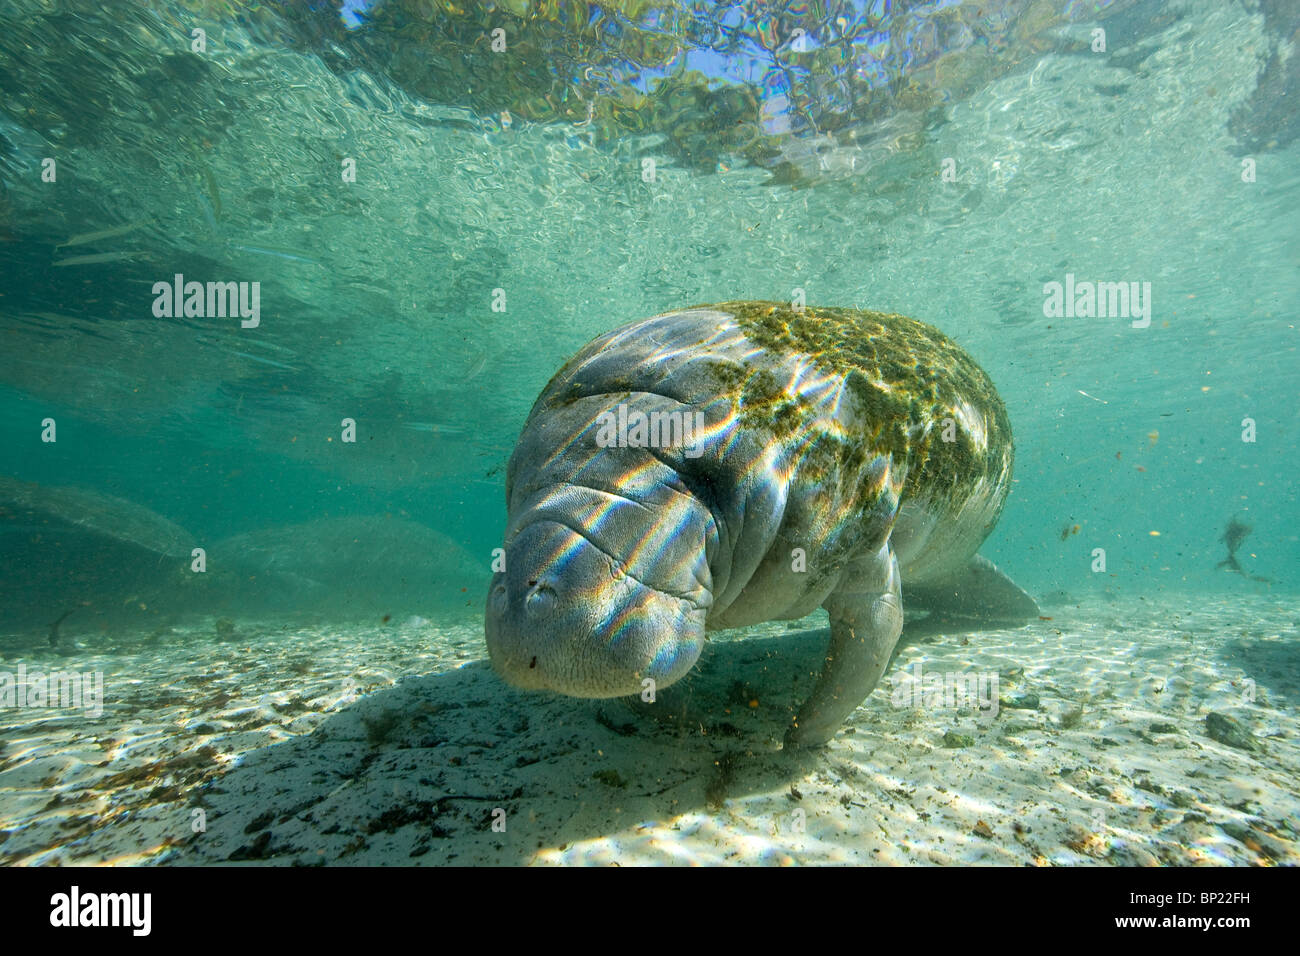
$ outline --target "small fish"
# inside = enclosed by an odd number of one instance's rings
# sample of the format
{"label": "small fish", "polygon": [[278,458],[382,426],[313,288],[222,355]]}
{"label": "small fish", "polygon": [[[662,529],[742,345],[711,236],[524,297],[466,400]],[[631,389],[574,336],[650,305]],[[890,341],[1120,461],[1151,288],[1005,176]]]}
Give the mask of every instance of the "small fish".
{"label": "small fish", "polygon": [[409,430],[437,434],[462,434],[465,430],[465,426],[450,425],[428,422],[404,422],[401,426]]}
{"label": "small fish", "polygon": [[462,380],[462,384],[467,383],[477,377],[483,370],[487,364],[488,356],[486,351],[474,365],[467,376]]}
{"label": "small fish", "polygon": [[[222,215],[222,204],[219,190],[216,179],[209,168],[199,161],[199,176],[203,190],[200,195],[201,200],[205,194],[212,213],[213,219],[220,219]],[[211,224],[215,230],[215,221]]]}
{"label": "small fish", "polygon": [[32,319],[39,319],[47,322],[62,323],[76,323],[84,320],[76,316],[50,312],[33,312],[31,313],[24,313],[21,317]]}
{"label": "small fish", "polygon": [[1241,521],[1234,515],[1226,527],[1221,538],[1228,550],[1228,556],[1216,565],[1216,568],[1227,568],[1232,571],[1245,575],[1244,571],[1236,559],[1236,551],[1253,530],[1253,527]]}
{"label": "small fish", "polygon": [[243,352],[235,351],[231,354],[270,366],[296,372],[301,371],[301,369],[276,361]]}
{"label": "small fish", "polygon": [[197,192],[196,196],[205,221],[213,234],[215,235],[219,232],[214,210],[210,201],[201,192]]}
{"label": "small fish", "polygon": [[1234,554],[1240,546],[1253,530],[1252,526],[1244,523],[1234,516],[1227,525],[1221,538],[1225,543],[1230,553]]}
{"label": "small fish", "polygon": [[60,638],[59,629],[62,622],[76,609],[75,607],[66,611],[57,619],[49,625],[49,633],[48,637],[49,645],[54,648],[59,648]]}
{"label": "small fish", "polygon": [[76,256],[54,262],[53,266],[58,267],[94,264],[129,260],[146,255],[143,251],[124,251]]}
{"label": "small fish", "polygon": [[128,234],[152,222],[152,218],[147,218],[132,223],[112,228],[75,235],[63,243],[55,246],[55,249],[77,246],[105,239],[114,238]]}
{"label": "small fish", "polygon": [[233,248],[248,253],[268,256],[293,261],[316,265],[321,265],[320,261],[300,253],[263,247],[235,244]]}

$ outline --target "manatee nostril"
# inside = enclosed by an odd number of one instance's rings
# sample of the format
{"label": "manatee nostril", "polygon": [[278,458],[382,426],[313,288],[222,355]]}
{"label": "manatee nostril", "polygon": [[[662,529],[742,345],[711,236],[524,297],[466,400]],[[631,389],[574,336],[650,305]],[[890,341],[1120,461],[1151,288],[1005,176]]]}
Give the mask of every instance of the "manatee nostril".
{"label": "manatee nostril", "polygon": [[553,589],[544,585],[533,587],[533,589],[526,595],[524,603],[526,611],[533,615],[543,615],[549,613],[554,607],[556,600],[556,595]]}
{"label": "manatee nostril", "polygon": [[530,662],[529,669],[535,669],[537,664],[537,659],[534,655]]}

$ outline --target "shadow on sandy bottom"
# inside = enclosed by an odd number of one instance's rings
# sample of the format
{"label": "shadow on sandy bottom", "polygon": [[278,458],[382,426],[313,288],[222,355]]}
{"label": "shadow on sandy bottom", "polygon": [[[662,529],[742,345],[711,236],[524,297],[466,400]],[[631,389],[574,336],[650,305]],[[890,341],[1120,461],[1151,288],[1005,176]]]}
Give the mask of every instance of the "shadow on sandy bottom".
{"label": "shadow on sandy bottom", "polygon": [[1272,707],[1297,706],[1300,702],[1300,633],[1292,630],[1273,637],[1248,638],[1240,637],[1229,640],[1222,647],[1219,658],[1224,663],[1242,670],[1246,677],[1254,681],[1257,689],[1264,691]]}
{"label": "shadow on sandy bottom", "polygon": [[[624,701],[591,701],[517,691],[503,684],[481,660],[447,673],[403,680],[334,715],[312,733],[252,752],[198,797],[208,826],[166,860],[178,864],[263,861],[278,864],[523,863],[539,851],[615,832],[640,819],[658,820],[719,803],[733,794],[780,789],[806,774],[817,755],[781,753],[779,742],[794,709],[813,683],[827,633],[815,631],[712,645],[706,663],[693,678],[660,697],[661,718],[635,713]],[[505,819],[505,832],[493,832],[493,819]]]}
{"label": "shadow on sandy bottom", "polygon": [[[518,863],[531,861],[541,848],[555,848],[617,832],[639,821],[666,822],[681,814],[718,807],[728,798],[787,790],[825,759],[821,752],[781,752],[780,740],[820,669],[829,632],[825,628],[711,643],[692,677],[661,693],[657,703],[634,708],[622,700],[591,701],[517,691],[502,683],[483,660],[443,674],[402,680],[332,716],[313,733],[254,751],[199,795],[208,827],[165,859],[167,863],[375,864]],[[930,630],[910,629],[905,640],[923,641]]]}

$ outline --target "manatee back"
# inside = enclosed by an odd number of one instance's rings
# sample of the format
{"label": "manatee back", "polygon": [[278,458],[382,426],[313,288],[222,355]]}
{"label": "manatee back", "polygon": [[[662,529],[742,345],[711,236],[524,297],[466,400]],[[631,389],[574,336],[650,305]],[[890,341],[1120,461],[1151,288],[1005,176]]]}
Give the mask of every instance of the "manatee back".
{"label": "manatee back", "polygon": [[[902,510],[901,561],[921,572],[935,571],[936,551],[963,563],[994,526],[1009,487],[1013,455],[1010,426],[1004,406],[987,375],[962,349],[934,327],[904,316],[863,310],[808,307],[798,312],[782,303],[741,301],[685,309],[633,323],[594,339],[558,371],[537,399],[506,478],[510,502],[524,499],[535,487],[575,477],[590,453],[594,417],[624,401],[644,407],[701,409],[709,424],[709,453],[693,460],[672,449],[656,449],[653,455],[705,501],[736,540],[723,543],[723,560],[745,561],[738,547],[762,554],[793,545],[817,548],[818,566],[831,575],[853,553],[865,547],[878,548]],[[635,470],[643,450],[606,449],[605,468]],[[757,568],[750,565],[724,576],[740,587]]]}
{"label": "manatee back", "polygon": [[[821,371],[841,377],[851,411],[838,414],[846,429],[838,459],[849,464],[865,450],[890,457],[891,485],[897,489],[899,509],[892,539],[907,581],[941,577],[964,564],[996,524],[1011,484],[1014,448],[1007,410],[986,372],[961,348],[935,327],[902,315],[864,310],[808,307],[798,312],[783,303],[736,302],[717,307],[730,310],[749,339],[776,354],[806,354]],[[863,490],[868,500],[874,492],[869,486]]]}
{"label": "manatee back", "polygon": [[862,415],[857,438],[871,448],[889,452],[896,466],[906,468],[903,499],[969,494],[984,485],[999,489],[1005,499],[1013,462],[1013,441],[1005,407],[989,377],[970,356],[937,328],[905,316],[864,310],[808,307],[799,312],[778,303],[736,302],[717,306],[732,311],[748,338],[772,353],[809,355],[818,367],[844,377],[845,386]]}

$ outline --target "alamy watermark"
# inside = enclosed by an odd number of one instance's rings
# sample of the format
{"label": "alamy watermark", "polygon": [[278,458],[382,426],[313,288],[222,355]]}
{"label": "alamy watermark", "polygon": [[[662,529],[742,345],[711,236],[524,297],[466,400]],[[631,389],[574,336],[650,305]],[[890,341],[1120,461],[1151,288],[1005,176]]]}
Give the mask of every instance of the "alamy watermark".
{"label": "alamy watermark", "polygon": [[49,921],[52,927],[129,927],[136,937],[151,935],[152,894],[147,892],[111,893],[81,892],[78,885],[72,885],[68,893],[56,893],[50,897],[51,910]]}
{"label": "alamy watermark", "polygon": [[1043,286],[1044,301],[1043,314],[1050,318],[1131,318],[1133,328],[1146,328],[1151,324],[1151,282],[1107,282],[1077,281],[1072,273],[1067,273],[1064,283],[1052,281]]}
{"label": "alamy watermark", "polygon": [[595,441],[600,448],[624,447],[639,448],[670,448],[683,447],[686,458],[699,458],[703,453],[701,438],[705,425],[703,412],[684,412],[680,411],[647,413],[629,409],[627,405],[620,403],[616,411],[606,411],[597,416],[598,429]]}
{"label": "alamy watermark", "polygon": [[256,328],[260,323],[260,282],[210,282],[185,281],[182,273],[176,273],[173,282],[159,281],[153,285],[152,292],[155,297],[152,314],[157,318],[204,317],[213,318],[240,317],[242,328]]}
{"label": "alamy watermark", "polygon": [[932,710],[958,710],[974,708],[991,718],[997,717],[999,702],[999,685],[997,672],[973,672],[923,673],[922,664],[918,661],[911,666],[911,673],[903,669],[890,676],[894,686],[891,695],[891,703],[897,709],[910,708]]}
{"label": "alamy watermark", "polygon": [[48,674],[39,671],[27,672],[26,665],[19,663],[16,673],[0,670],[0,707],[59,708],[83,709],[89,716],[98,717],[103,714],[103,671],[79,673],[74,671],[53,672]]}

